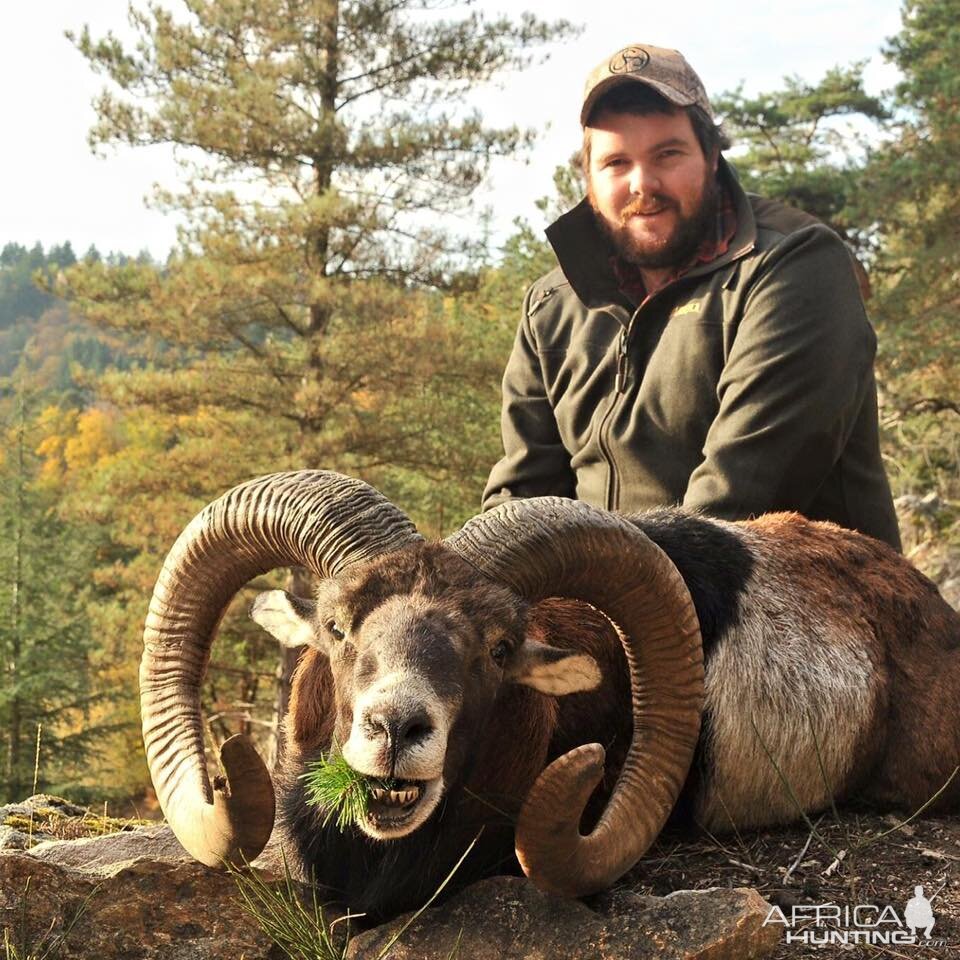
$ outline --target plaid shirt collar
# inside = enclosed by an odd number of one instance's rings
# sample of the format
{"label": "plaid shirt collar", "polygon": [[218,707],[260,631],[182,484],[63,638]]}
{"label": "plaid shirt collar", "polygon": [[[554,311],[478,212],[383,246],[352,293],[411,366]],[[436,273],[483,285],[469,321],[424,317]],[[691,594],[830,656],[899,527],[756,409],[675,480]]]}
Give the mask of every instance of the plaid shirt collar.
{"label": "plaid shirt collar", "polygon": [[721,186],[721,198],[717,213],[715,231],[705,237],[696,254],[685,264],[674,272],[668,274],[656,288],[647,291],[639,268],[617,256],[611,258],[610,262],[620,290],[634,303],[641,306],[651,296],[675,281],[698,265],[711,262],[726,253],[737,229],[737,218],[732,196],[726,186]]}

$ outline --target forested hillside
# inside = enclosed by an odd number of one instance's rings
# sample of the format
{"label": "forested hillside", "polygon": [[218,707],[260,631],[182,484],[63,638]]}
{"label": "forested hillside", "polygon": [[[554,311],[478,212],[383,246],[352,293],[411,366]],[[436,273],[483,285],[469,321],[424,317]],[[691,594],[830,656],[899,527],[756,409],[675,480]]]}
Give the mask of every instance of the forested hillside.
{"label": "forested hillside", "polygon": [[[143,47],[130,54],[109,38],[76,37],[77,47],[114,86],[98,103],[97,144],[188,143],[207,163],[162,201],[182,211],[190,225],[164,264],[143,255],[75,255],[68,240],[48,250],[8,242],[0,255],[0,594],[0,801],[32,788],[40,724],[39,784],[78,799],[137,796],[146,786],[136,707],[136,672],[145,607],[162,559],[180,530],[202,505],[241,479],[276,470],[322,467],[362,476],[407,510],[427,536],[447,533],[476,511],[486,473],[499,451],[499,383],[525,287],[553,263],[538,228],[523,223],[502,250],[492,252],[449,231],[448,211],[465,209],[490,157],[522,148],[530,132],[486,129],[467,109],[469,90],[501,66],[522,66],[542,40],[571,32],[565,24],[409,22],[398,8],[344,3],[348,24],[278,18],[261,5],[209,4],[188,30],[153,10],[138,21]],[[865,95],[860,64],[837,67],[816,83],[789,77],[780,89],[752,96],[730,90],[713,98],[736,145],[731,157],[747,187],[807,208],[840,231],[867,269],[872,293],[867,307],[879,333],[884,454],[896,496],[911,498],[905,533],[915,559],[943,585],[958,577],[960,494],[960,86],[960,0],[915,0],[887,51],[904,80],[882,98]],[[275,716],[277,649],[244,612],[264,580],[247,587],[224,622],[203,700],[212,740],[243,730],[270,742]],[[543,208],[552,212],[577,199],[580,186],[574,167],[563,167]],[[429,40],[432,57],[405,61],[398,53]],[[365,108],[333,112],[328,90]]]}

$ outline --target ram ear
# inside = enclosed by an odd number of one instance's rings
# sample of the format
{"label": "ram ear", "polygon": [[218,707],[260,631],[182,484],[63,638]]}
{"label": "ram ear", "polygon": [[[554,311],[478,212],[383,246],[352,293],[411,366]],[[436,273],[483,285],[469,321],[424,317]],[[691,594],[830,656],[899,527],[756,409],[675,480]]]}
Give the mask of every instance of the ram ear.
{"label": "ram ear", "polygon": [[513,653],[505,670],[506,679],[526,685],[543,693],[556,696],[595,689],[600,683],[601,673],[596,661],[590,656],[581,652],[566,650],[554,647],[528,636],[520,647]]}
{"label": "ram ear", "polygon": [[280,590],[274,590],[260,594],[253,603],[250,613],[251,618],[282,644],[289,647],[308,645],[320,647],[314,627],[314,620],[316,605],[313,601],[292,595]]}

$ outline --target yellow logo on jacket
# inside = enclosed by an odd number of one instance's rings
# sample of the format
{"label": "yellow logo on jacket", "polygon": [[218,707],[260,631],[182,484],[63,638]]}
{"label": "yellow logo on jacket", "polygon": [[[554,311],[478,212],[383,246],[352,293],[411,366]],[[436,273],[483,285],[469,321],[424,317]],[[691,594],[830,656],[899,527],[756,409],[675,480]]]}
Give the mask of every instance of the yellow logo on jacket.
{"label": "yellow logo on jacket", "polygon": [[677,317],[700,312],[701,305],[701,301],[691,301],[679,307],[673,312],[672,316]]}

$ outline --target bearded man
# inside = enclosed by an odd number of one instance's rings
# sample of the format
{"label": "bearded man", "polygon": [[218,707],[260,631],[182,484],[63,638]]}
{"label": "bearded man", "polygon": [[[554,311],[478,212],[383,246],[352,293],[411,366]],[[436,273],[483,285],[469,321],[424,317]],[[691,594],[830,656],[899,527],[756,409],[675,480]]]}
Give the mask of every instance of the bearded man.
{"label": "bearded man", "polygon": [[678,52],[638,43],[619,51],[589,74],[582,106],[583,164],[589,196],[546,230],[560,265],[530,287],[503,382],[503,458],[493,467],[484,496],[484,510],[511,498],[559,494],[623,513],[674,504],[729,520],[790,509],[866,533],[900,549],[899,531],[879,448],[876,386],[872,369],[877,341],[865,313],[851,254],[834,232],[807,213],[745,193],[721,153],[729,145],[715,122],[701,80]]}

